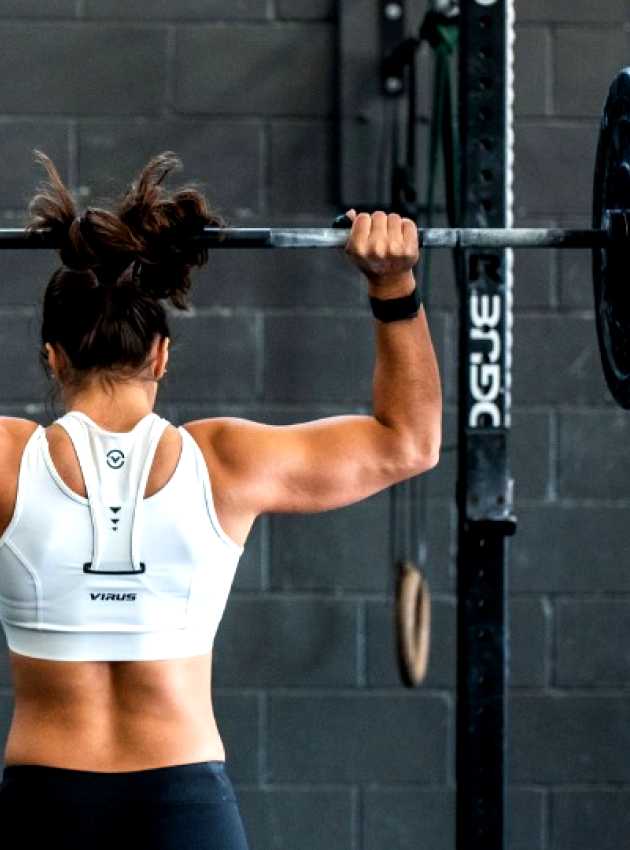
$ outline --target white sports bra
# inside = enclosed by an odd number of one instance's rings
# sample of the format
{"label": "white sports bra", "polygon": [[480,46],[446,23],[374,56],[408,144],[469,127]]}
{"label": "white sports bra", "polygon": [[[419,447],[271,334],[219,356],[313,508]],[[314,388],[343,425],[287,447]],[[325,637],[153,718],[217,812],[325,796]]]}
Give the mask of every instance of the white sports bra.
{"label": "white sports bra", "polygon": [[16,504],[12,519],[0,539],[0,617],[10,650],[23,655],[50,660],[157,660],[205,654],[211,650],[243,549],[224,533],[217,519],[206,462],[197,443],[181,425],[182,449],[176,469],[164,487],[146,499],[144,493],[157,445],[169,422],[154,413],[146,414],[130,432],[114,433],[101,428],[81,411],[70,411],[55,421],[68,432],[77,453],[88,496],[84,498],[66,486],[52,463],[45,429],[39,425],[27,442],[21,459]]}

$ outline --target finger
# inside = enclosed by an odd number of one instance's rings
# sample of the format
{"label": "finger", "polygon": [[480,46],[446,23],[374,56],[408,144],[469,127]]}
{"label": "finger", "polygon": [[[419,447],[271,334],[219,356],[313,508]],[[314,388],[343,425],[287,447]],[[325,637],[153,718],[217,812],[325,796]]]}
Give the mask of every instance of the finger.
{"label": "finger", "polygon": [[377,211],[372,214],[370,236],[379,239],[386,239],[387,235],[387,215],[381,211]]}
{"label": "finger", "polygon": [[387,227],[388,237],[391,239],[400,240],[402,237],[401,216],[395,213],[393,213],[388,215],[387,220]]}
{"label": "finger", "polygon": [[415,244],[417,247],[418,241],[418,229],[416,223],[412,220],[407,218],[403,218],[401,223],[402,227],[403,238],[406,244]]}
{"label": "finger", "polygon": [[354,221],[357,216],[356,210],[352,209],[347,211],[346,210],[345,216],[352,221]]}
{"label": "finger", "polygon": [[351,252],[355,251],[359,252],[363,251],[367,242],[369,237],[371,224],[370,215],[366,213],[359,213],[354,220],[350,237],[348,244],[348,248]]}

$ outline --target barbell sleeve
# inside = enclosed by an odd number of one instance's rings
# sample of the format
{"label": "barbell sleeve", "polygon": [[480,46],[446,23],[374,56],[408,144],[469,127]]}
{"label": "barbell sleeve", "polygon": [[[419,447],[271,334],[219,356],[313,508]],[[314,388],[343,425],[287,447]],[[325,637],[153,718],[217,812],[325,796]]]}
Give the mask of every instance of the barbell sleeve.
{"label": "barbell sleeve", "polygon": [[[604,248],[611,244],[625,242],[625,237],[615,237],[608,230],[545,228],[502,229],[498,228],[459,228],[453,229],[419,228],[419,241],[424,248],[479,248],[483,249],[524,248]],[[256,248],[264,249],[343,248],[348,238],[348,229],[294,227],[248,228],[207,228],[198,236],[192,237],[191,241],[202,243],[210,248],[233,249]],[[0,249],[50,249],[58,247],[58,243],[47,230],[28,232],[19,228],[0,228]]]}

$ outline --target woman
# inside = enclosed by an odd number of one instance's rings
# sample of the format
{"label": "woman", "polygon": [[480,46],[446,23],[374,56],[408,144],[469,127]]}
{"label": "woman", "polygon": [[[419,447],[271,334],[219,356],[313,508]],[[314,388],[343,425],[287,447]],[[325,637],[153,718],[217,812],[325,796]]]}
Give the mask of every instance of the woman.
{"label": "woman", "polygon": [[441,395],[438,371],[424,313],[416,300],[413,269],[419,258],[417,228],[397,215],[348,213],[353,225],[345,251],[366,275],[372,307],[377,317],[373,416],[340,416],[280,428],[224,416],[174,426],[153,412],[159,382],[166,372],[170,334],[162,299],[186,309],[192,267],[204,265],[208,253],[187,239],[206,225],[221,225],[198,190],[186,188],[168,194],[161,181],[179,163],[172,153],[155,156],[112,210],[92,209],[78,217],[73,199],[47,156],[37,153],[50,178],[31,202],[29,228],[49,228],[58,236],[62,264],[50,279],[43,301],[42,361],[58,386],[67,413],[45,429],[32,421],[7,417],[0,420],[0,614],[9,644],[15,699],[0,796],[0,821],[23,847],[26,826],[30,845],[63,848],[111,846],[245,850],[247,843],[211,705],[211,649],[239,559],[255,518],[265,512],[319,512],[351,504],[436,465],[441,433]]}

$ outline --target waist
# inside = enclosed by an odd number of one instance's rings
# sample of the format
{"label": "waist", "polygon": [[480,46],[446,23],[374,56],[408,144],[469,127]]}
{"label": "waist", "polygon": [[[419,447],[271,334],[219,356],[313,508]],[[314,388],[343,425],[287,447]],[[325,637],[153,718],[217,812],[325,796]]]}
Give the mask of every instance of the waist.
{"label": "waist", "polygon": [[69,770],[110,773],[151,770],[192,763],[225,761],[225,751],[212,710],[185,712],[174,711],[162,716],[150,709],[132,715],[128,713],[112,715],[106,711],[98,712],[98,701],[87,714],[84,710],[63,712],[62,716],[21,706],[18,700],[7,740],[4,762],[8,766],[45,766]]}
{"label": "waist", "polygon": [[29,800],[71,800],[78,803],[113,801],[124,799],[126,803],[206,803],[217,799],[234,800],[234,793],[224,760],[207,760],[139,770],[106,772],[63,768],[45,765],[19,764],[7,765],[4,769],[1,788],[3,797],[8,800],[13,796],[17,803],[28,794]]}

